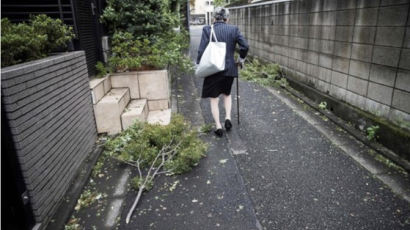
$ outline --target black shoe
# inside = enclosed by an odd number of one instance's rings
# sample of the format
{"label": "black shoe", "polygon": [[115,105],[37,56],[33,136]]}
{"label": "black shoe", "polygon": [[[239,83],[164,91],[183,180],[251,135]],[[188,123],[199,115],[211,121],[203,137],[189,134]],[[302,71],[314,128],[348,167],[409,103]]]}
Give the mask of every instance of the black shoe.
{"label": "black shoe", "polygon": [[215,131],[213,132],[215,133],[217,137],[222,137],[223,135],[223,130],[222,129],[218,129]]}
{"label": "black shoe", "polygon": [[230,131],[232,127],[232,124],[230,120],[228,119],[226,119],[225,122],[225,129],[228,131]]}

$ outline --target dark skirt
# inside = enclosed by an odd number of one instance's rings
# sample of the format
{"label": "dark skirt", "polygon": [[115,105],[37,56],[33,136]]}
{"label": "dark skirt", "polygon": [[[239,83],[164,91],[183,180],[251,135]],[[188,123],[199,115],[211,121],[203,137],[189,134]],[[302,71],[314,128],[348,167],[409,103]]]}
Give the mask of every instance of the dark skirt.
{"label": "dark skirt", "polygon": [[204,79],[202,91],[202,98],[209,98],[207,97],[215,98],[219,96],[221,94],[230,95],[233,82],[235,77],[233,76],[224,76],[220,74],[214,74]]}

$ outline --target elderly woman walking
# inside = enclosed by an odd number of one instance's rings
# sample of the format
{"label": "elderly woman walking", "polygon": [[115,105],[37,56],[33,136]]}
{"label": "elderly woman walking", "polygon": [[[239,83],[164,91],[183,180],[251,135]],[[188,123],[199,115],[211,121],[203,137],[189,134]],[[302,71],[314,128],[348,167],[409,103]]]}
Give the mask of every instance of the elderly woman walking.
{"label": "elderly woman walking", "polygon": [[[214,21],[213,25],[216,37],[219,42],[226,42],[225,70],[204,78],[202,93],[202,98],[210,98],[211,111],[216,125],[215,133],[218,137],[222,137],[223,133],[219,115],[219,97],[222,93],[224,99],[225,117],[225,128],[227,132],[232,128],[231,117],[232,99],[231,94],[231,90],[234,79],[238,77],[238,70],[237,63],[242,67],[249,48],[247,42],[241,34],[238,27],[227,24],[229,20],[229,12],[227,8],[216,7],[214,13]],[[211,27],[206,25],[203,29],[200,45],[198,51],[197,63],[199,63],[205,49],[209,42]],[[237,43],[239,46],[239,58],[236,64],[234,58],[234,53]]]}

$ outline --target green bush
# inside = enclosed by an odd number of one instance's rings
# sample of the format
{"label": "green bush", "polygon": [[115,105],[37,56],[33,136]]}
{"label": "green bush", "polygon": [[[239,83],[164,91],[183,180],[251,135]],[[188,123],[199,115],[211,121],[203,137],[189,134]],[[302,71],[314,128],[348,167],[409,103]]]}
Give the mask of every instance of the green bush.
{"label": "green bush", "polygon": [[105,66],[103,62],[99,61],[98,61],[95,67],[96,67],[97,75],[95,75],[99,78],[106,76],[106,75],[111,72],[110,71],[109,67]]}
{"label": "green bush", "polygon": [[170,65],[177,67],[180,71],[187,72],[193,70],[192,61],[182,53],[189,47],[189,34],[183,29],[178,33],[172,29],[180,25],[179,13],[181,4],[186,4],[181,0],[108,0],[107,5],[100,20],[107,25],[111,38],[111,48],[112,54],[109,60],[109,67],[115,72],[162,69],[166,68]]}
{"label": "green bush", "polygon": [[252,58],[245,66],[245,68],[241,69],[240,73],[240,77],[245,80],[257,83],[264,86],[273,86],[277,87],[282,86],[286,87],[288,83],[285,78],[279,78],[280,67],[278,64],[268,63],[264,63],[256,58]]}
{"label": "green bush", "polygon": [[135,38],[130,32],[117,32],[113,35],[112,42],[112,54],[109,60],[109,64],[115,72],[142,70],[163,69],[170,65],[174,66],[185,72],[192,70],[192,62],[182,52],[188,47],[187,34],[184,30],[179,33],[172,31],[158,35],[154,35],[147,38]]}
{"label": "green bush", "polygon": [[[174,115],[169,125],[163,126],[155,124],[137,123],[121,133],[120,135],[108,141],[105,146],[105,154],[118,160],[133,163],[138,159],[141,159],[141,169],[149,167],[160,150],[171,143],[171,148],[175,148],[177,151],[176,155],[164,165],[164,169],[171,172],[171,174],[180,174],[190,171],[199,161],[203,157],[207,147],[205,143],[198,138],[198,133],[192,130],[190,126],[181,115]],[[139,184],[139,179],[136,179],[135,184]]]}
{"label": "green bush", "polygon": [[373,140],[373,139],[377,138],[376,134],[380,127],[377,125],[373,125],[371,126],[370,126],[366,129],[367,137],[368,140]]}
{"label": "green bush", "polygon": [[1,56],[2,54],[1,63],[2,67],[8,66],[45,57],[51,52],[57,49],[67,47],[67,42],[71,40],[74,36],[72,28],[66,25],[59,19],[53,19],[45,15],[36,15],[38,16],[31,17],[29,22],[16,24],[12,23],[6,18],[1,18]]}
{"label": "green bush", "polygon": [[172,29],[172,27],[178,26],[178,17],[170,11],[171,5],[173,1],[163,0],[107,0],[107,5],[102,14],[101,21],[108,27],[110,35],[121,31],[130,33],[136,36],[148,36],[154,34],[158,34],[164,31],[168,31]]}

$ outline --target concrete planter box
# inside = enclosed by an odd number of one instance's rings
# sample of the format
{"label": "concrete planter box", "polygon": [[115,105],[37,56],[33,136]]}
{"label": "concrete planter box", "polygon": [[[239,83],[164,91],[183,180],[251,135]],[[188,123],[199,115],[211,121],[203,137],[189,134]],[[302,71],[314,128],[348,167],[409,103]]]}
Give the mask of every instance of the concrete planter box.
{"label": "concrete planter box", "polygon": [[114,73],[110,75],[111,79],[111,84],[112,88],[126,88],[126,87],[130,89],[130,95],[131,99],[139,99],[140,97],[140,88],[138,78],[138,72],[134,71],[133,72],[115,73]]}
{"label": "concrete planter box", "polygon": [[97,104],[102,98],[105,95],[111,90],[111,86],[110,75],[108,75],[103,78],[96,78],[91,80],[90,82],[90,86],[92,97],[93,104]]}
{"label": "concrete planter box", "polygon": [[169,109],[170,88],[169,79],[167,70],[154,70],[152,71],[137,71],[131,72],[117,73],[111,74],[111,83],[113,88],[122,88],[127,87],[130,89],[130,93],[131,99],[147,99],[148,103],[148,107],[150,111],[154,110]]}

